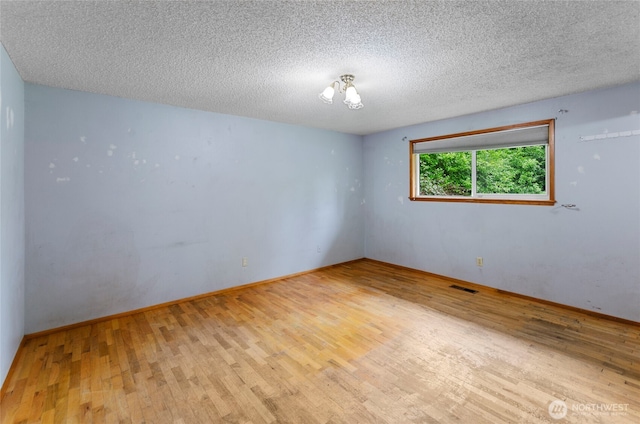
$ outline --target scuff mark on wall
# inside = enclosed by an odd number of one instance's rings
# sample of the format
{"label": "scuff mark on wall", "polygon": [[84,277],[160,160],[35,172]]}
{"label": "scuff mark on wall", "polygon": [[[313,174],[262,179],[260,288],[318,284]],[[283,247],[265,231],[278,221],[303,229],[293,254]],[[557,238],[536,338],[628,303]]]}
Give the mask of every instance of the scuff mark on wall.
{"label": "scuff mark on wall", "polygon": [[8,106],[7,105],[6,112],[6,125],[7,129],[11,129],[14,125],[14,112],[12,108]]}
{"label": "scuff mark on wall", "polygon": [[585,172],[585,168],[582,166],[578,166],[577,169],[578,172],[584,174]]}
{"label": "scuff mark on wall", "polygon": [[107,151],[107,155],[109,156],[113,156],[114,150],[117,149],[117,146],[113,144],[110,144],[109,149]]}
{"label": "scuff mark on wall", "polygon": [[640,135],[640,129],[636,130],[631,130],[616,132],[609,133],[606,128],[601,134],[582,136],[579,137],[580,141],[588,141],[608,139],[616,138],[621,137],[629,137],[633,135]]}
{"label": "scuff mark on wall", "polygon": [[75,157],[72,159],[74,162],[78,162],[79,161],[79,157],[75,156],[77,157]]}
{"label": "scuff mark on wall", "polygon": [[79,138],[82,143],[86,143],[86,136],[80,136]]}
{"label": "scuff mark on wall", "polygon": [[593,155],[593,157],[595,160],[599,160],[601,159],[600,155],[596,153],[596,154]]}
{"label": "scuff mark on wall", "polygon": [[57,183],[66,182],[70,181],[70,177],[60,177],[56,178],[56,180]]}

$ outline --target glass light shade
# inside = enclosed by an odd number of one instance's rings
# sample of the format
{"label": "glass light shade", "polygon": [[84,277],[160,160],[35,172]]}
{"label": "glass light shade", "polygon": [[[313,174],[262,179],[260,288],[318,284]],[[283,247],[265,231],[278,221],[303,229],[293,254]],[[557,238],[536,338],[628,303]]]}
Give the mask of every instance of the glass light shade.
{"label": "glass light shade", "polygon": [[344,103],[348,106],[349,109],[359,109],[363,107],[363,104],[361,103],[361,99],[359,95],[353,86],[349,86],[346,90]]}
{"label": "glass light shade", "polygon": [[364,107],[360,100],[360,99],[359,95],[357,98],[357,102],[347,104],[348,108],[351,109],[360,109]]}
{"label": "glass light shade", "polygon": [[321,94],[320,92],[319,98],[324,102],[328,104],[332,104],[332,99],[334,95],[335,90],[332,84],[326,88],[324,90]]}
{"label": "glass light shade", "polygon": [[353,103],[357,103],[357,101],[354,101],[357,97],[359,102],[359,97],[357,92],[354,86],[349,86],[346,90],[344,103],[347,104]]}

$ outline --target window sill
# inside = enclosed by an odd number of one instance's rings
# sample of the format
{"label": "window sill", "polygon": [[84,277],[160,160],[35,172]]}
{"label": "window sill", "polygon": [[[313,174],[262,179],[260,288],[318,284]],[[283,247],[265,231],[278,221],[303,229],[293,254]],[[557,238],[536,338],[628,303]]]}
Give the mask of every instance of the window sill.
{"label": "window sill", "polygon": [[551,199],[549,200],[536,200],[514,199],[469,198],[461,197],[409,197],[409,200],[414,201],[443,202],[479,203],[502,204],[516,204],[521,205],[544,206],[551,206],[555,205],[556,201]]}

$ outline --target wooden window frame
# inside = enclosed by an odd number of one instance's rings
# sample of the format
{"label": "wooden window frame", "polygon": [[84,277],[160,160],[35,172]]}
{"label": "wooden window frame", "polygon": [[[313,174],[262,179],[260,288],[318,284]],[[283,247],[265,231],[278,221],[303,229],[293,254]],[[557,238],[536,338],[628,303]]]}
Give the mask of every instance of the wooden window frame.
{"label": "wooden window frame", "polygon": [[[478,130],[413,140],[409,144],[409,158],[410,186],[409,200],[414,201],[447,202],[482,203],[551,206],[556,204],[555,194],[555,119],[549,119],[524,123]],[[417,160],[418,154],[414,152],[414,146],[419,143],[438,141],[484,134],[497,133],[548,125],[547,160],[547,187],[548,199],[519,199],[515,196],[511,198],[499,198],[451,196],[418,196],[419,185]],[[471,149],[465,151],[479,150],[483,149]]]}

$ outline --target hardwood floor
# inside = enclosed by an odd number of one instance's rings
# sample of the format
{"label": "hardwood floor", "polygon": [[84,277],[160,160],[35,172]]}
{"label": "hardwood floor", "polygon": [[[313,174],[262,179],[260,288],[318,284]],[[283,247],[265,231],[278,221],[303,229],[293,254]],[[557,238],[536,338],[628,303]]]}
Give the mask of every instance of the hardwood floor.
{"label": "hardwood floor", "polygon": [[[27,340],[0,404],[1,423],[117,423],[518,423],[523,422],[640,423],[640,326],[599,318],[481,288],[476,295],[450,288],[451,281],[370,261],[363,260],[276,282],[242,289]],[[564,420],[556,421],[550,414],[564,414]]]}

